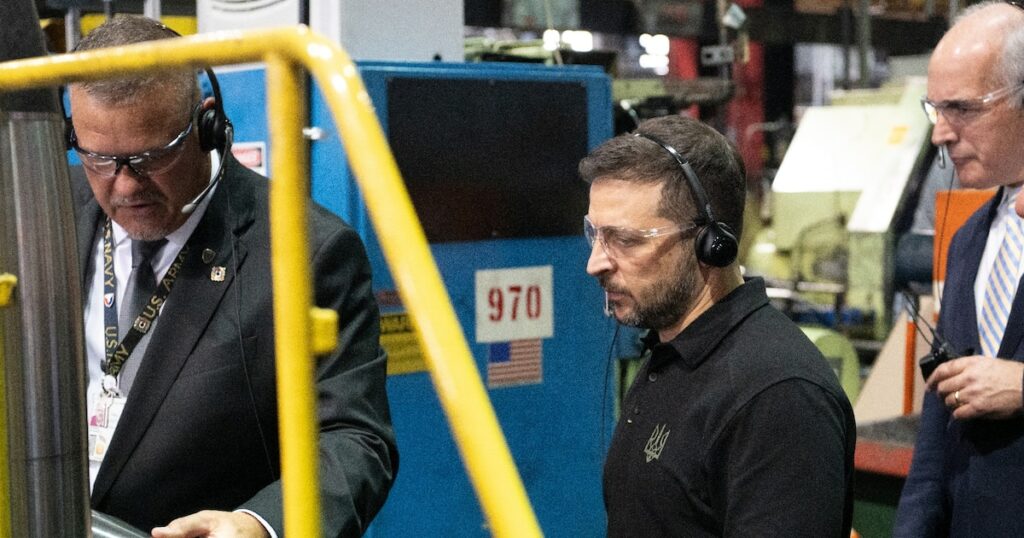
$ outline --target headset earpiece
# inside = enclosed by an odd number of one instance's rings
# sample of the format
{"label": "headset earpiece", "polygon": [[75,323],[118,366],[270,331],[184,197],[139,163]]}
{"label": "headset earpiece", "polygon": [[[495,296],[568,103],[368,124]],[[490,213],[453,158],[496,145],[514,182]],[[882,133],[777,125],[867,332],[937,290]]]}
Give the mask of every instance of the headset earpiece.
{"label": "headset earpiece", "polygon": [[227,119],[219,114],[217,106],[213,108],[204,110],[200,113],[197,124],[200,144],[201,149],[205,152],[209,152],[215,150],[222,151],[226,144],[226,129],[225,120]]}
{"label": "headset earpiece", "polygon": [[223,109],[223,103],[218,82],[212,69],[206,68],[205,73],[210,84],[214,100],[214,107],[201,112],[197,122],[201,149],[205,152],[216,150],[223,155],[229,143],[229,136],[228,131],[233,128]]}
{"label": "headset earpiece", "polygon": [[738,252],[738,243],[732,230],[727,224],[715,221],[704,226],[697,235],[695,248],[697,259],[702,263],[716,267],[726,267],[734,261]]}
{"label": "headset earpiece", "polygon": [[738,242],[735,236],[735,232],[726,224],[715,219],[707,196],[699,179],[687,160],[673,147],[654,136],[645,133],[635,132],[634,136],[645,138],[659,145],[673,157],[679,166],[686,181],[689,185],[693,194],[699,221],[704,223],[695,240],[695,253],[697,258],[701,263],[717,267],[725,267],[731,264],[736,258],[738,251]]}

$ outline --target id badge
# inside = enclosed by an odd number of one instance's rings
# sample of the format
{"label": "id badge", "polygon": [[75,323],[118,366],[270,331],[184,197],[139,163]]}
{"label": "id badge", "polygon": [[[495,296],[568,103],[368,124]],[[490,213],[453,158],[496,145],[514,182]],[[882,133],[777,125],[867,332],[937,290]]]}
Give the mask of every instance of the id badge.
{"label": "id badge", "polygon": [[102,462],[124,407],[126,399],[122,396],[117,396],[106,393],[102,393],[98,399],[95,408],[90,416],[88,424],[88,452],[89,460],[95,462]]}

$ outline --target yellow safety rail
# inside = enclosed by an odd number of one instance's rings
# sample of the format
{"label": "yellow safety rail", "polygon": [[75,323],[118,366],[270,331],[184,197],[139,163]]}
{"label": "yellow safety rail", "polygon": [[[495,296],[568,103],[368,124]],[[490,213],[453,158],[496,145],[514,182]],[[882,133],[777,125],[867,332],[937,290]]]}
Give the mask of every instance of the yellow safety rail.
{"label": "yellow safety rail", "polygon": [[298,147],[305,107],[297,68],[305,67],[320,85],[337,124],[391,272],[416,327],[434,384],[492,532],[497,536],[520,537],[541,536],[540,529],[478,373],[412,205],[356,67],[340,46],[301,27],[283,29],[221,32],[94,51],[0,63],[0,92],[121,76],[163,69],[266,61],[272,156],[271,216],[278,385],[280,414],[282,473],[286,533],[290,536],[315,536],[319,534],[319,500],[315,490],[317,461],[311,347],[310,300],[305,224],[307,163]]}
{"label": "yellow safety rail", "polygon": [[[10,518],[10,490],[8,464],[8,446],[7,419],[5,371],[6,366],[4,348],[4,329],[0,325],[0,516],[6,515],[6,518],[0,518],[0,538],[7,538],[11,537]],[[14,287],[17,283],[17,279],[14,275],[7,273],[0,273],[0,308],[7,307],[10,303]]]}

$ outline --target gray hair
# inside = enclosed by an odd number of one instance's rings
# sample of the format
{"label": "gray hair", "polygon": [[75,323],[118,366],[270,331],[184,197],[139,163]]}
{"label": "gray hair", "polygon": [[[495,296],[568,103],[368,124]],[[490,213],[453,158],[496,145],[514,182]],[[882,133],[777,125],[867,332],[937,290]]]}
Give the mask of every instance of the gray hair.
{"label": "gray hair", "polygon": [[[190,113],[200,97],[195,72],[189,69],[178,69],[153,72],[141,75],[72,84],[71,89],[80,89],[107,106],[132,104],[156,94],[172,97],[176,102],[168,103],[171,107],[180,109],[182,115]],[[84,51],[170,38],[180,36],[176,32],[158,21],[144,17],[131,15],[118,15],[102,23],[84,38],[74,50]]]}
{"label": "gray hair", "polygon": [[[1002,47],[996,67],[997,71],[991,75],[1000,82],[1002,87],[1015,87],[1024,84],[1024,19],[1016,25],[1009,21],[1005,26],[1005,31],[1002,42]],[[960,12],[954,20],[955,24],[988,8],[999,5],[1009,5],[1003,0],[986,0],[970,6]],[[1024,109],[1024,88],[1019,88],[1016,93],[1018,98],[1010,100],[1010,104],[1013,108]],[[1024,9],[1020,14],[1024,17]]]}
{"label": "gray hair", "polygon": [[[1008,33],[1004,40],[1003,49],[999,63],[999,73],[1004,80],[1005,86],[1016,86],[1024,84],[1024,22]],[[1024,108],[1024,87],[1017,92],[1018,99],[1011,100],[1013,108]]]}

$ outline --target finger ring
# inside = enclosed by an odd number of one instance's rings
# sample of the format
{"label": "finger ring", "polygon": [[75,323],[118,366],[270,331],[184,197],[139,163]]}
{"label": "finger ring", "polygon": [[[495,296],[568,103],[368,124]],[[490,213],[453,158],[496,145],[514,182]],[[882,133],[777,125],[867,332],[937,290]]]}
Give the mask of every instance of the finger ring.
{"label": "finger ring", "polygon": [[962,405],[962,403],[960,399],[960,390],[958,390],[954,392],[954,394],[955,406],[958,407]]}

